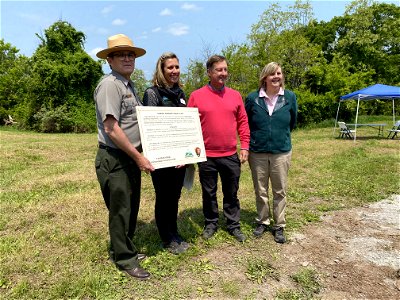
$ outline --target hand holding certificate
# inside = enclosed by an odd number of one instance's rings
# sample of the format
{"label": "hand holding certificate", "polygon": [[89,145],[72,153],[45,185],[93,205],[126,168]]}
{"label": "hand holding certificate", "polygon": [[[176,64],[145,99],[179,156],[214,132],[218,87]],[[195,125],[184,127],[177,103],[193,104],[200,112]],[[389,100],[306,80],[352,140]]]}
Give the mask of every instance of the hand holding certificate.
{"label": "hand holding certificate", "polygon": [[192,164],[197,162],[206,161],[206,156],[201,127],[198,110],[197,108],[176,107],[136,106],[142,146],[145,157],[153,164],[156,169],[161,168],[188,164]]}

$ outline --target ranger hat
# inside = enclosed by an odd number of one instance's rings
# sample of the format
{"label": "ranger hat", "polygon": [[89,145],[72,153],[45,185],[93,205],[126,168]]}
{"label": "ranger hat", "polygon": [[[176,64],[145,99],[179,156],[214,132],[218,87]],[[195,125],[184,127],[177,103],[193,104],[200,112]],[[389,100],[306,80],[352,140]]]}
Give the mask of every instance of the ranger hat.
{"label": "ranger hat", "polygon": [[105,49],[98,52],[96,55],[98,58],[105,59],[109,56],[110,53],[118,51],[131,51],[135,53],[136,58],[141,56],[145,54],[146,50],[134,46],[132,40],[125,35],[123,34],[118,34],[108,38],[108,48]]}

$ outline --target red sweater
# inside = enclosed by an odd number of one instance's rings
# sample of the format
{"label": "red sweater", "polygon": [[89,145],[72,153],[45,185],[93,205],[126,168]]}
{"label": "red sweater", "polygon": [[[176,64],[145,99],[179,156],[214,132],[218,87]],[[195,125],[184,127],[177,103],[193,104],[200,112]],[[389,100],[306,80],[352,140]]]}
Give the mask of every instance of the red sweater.
{"label": "red sweater", "polygon": [[237,152],[237,133],[239,136],[241,149],[249,149],[250,134],[247,116],[244,106],[242,98],[239,92],[225,86],[222,91],[216,91],[207,85],[191,93],[188,103],[188,107],[197,107],[199,111],[203,137],[207,156],[210,157],[219,157],[230,156]]}

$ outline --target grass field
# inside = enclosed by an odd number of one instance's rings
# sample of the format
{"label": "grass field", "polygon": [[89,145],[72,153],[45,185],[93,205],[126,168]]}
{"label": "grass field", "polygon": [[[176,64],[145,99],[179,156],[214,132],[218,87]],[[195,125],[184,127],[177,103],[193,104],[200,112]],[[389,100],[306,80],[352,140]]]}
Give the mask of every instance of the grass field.
{"label": "grass field", "polygon": [[[252,237],[255,214],[254,193],[248,164],[243,165],[239,194],[242,209],[241,216],[242,229],[249,238],[244,244],[239,244],[223,230],[218,231],[214,239],[206,242],[201,237],[203,221],[200,186],[196,175],[194,187],[191,191],[184,190],[180,204],[179,227],[183,237],[191,243],[191,247],[187,253],[175,256],[163,250],[154,221],[154,194],[149,175],[143,173],[141,205],[137,230],[134,241],[138,248],[150,257],[142,263],[152,274],[151,280],[140,281],[129,278],[119,271],[108,261],[107,252],[108,235],[107,228],[107,212],[100,193],[94,170],[97,136],[93,134],[41,134],[0,128],[1,147],[0,169],[0,299],[192,299],[197,298],[220,299],[262,299],[259,288],[266,278],[273,281],[279,271],[274,269],[273,258],[279,256],[279,248],[275,247],[272,236],[258,240]],[[309,222],[318,222],[320,215],[332,211],[353,207],[380,200],[399,192],[400,141],[377,137],[377,131],[371,128],[359,128],[357,141],[337,139],[332,128],[297,129],[293,134],[293,156],[289,179],[289,190],[287,214],[287,231],[289,238],[291,233],[301,231]],[[224,249],[230,249],[235,257],[235,275],[229,280],[217,280],[219,269],[203,256],[208,253],[214,253],[224,259]],[[318,292],[313,271],[305,270],[298,274],[288,274],[295,280],[306,282],[305,286],[313,286],[314,293]],[[310,294],[289,293],[284,291],[276,298],[294,298],[296,294],[308,299]],[[260,251],[268,253],[271,260],[267,262],[259,256]],[[375,121],[391,124],[391,118],[379,117]],[[225,225],[221,214],[220,224],[223,229]]]}

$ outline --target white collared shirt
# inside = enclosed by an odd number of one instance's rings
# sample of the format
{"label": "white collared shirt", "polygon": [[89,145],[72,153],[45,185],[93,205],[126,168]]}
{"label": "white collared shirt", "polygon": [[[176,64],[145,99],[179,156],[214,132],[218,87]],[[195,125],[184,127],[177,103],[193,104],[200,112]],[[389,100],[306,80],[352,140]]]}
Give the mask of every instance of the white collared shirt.
{"label": "white collared shirt", "polygon": [[278,92],[278,93],[273,96],[272,99],[269,98],[264,88],[261,88],[259,92],[259,97],[263,97],[267,108],[268,108],[268,112],[270,116],[271,116],[273,112],[279,96],[282,95],[284,95],[284,91],[281,87]]}

